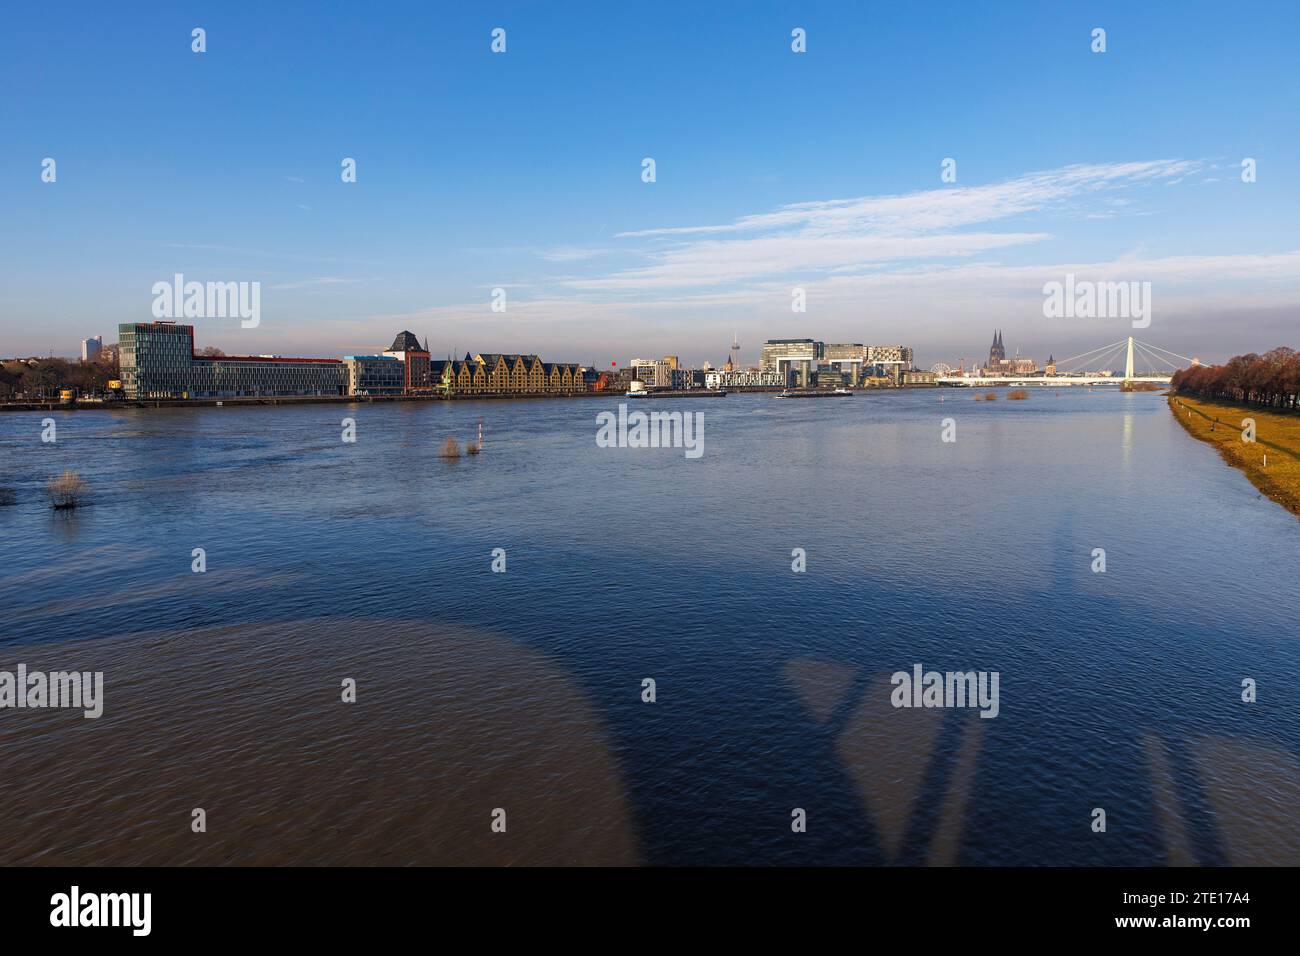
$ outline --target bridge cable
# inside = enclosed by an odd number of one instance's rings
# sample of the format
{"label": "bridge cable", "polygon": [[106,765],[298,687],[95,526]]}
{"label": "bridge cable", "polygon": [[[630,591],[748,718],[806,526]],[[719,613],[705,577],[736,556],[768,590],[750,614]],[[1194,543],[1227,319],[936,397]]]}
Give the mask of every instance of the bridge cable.
{"label": "bridge cable", "polygon": [[1139,343],[1135,338],[1135,344],[1140,344],[1152,350],[1170,355],[1190,365],[1192,359],[1171,351],[1149,343]]}
{"label": "bridge cable", "polygon": [[[1135,340],[1135,349],[1139,350],[1146,360],[1153,363],[1158,362],[1162,363],[1167,366],[1172,370],[1176,370],[1180,367],[1157,353],[1148,346]],[[1152,370],[1155,371],[1155,365],[1152,363]]]}
{"label": "bridge cable", "polygon": [[1128,339],[1124,338],[1118,342],[1109,344],[1072,357],[1061,360],[1055,364],[1059,366],[1073,362],[1079,359],[1083,359],[1101,352],[1108,352],[1117,347],[1126,345]]}

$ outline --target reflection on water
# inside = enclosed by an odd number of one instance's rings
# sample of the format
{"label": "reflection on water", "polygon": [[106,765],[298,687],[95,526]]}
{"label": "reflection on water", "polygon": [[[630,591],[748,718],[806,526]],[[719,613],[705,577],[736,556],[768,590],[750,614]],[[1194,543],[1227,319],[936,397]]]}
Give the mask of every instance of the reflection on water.
{"label": "reflection on water", "polygon": [[[52,670],[72,660],[82,670],[103,670],[108,689],[104,716],[94,721],[68,711],[13,712],[0,726],[7,781],[0,822],[7,837],[0,863],[168,864],[630,864],[638,861],[634,828],[603,726],[580,690],[545,656],[508,639],[408,622],[316,621],[167,633],[24,649],[28,666]],[[506,833],[490,832],[491,813],[505,809]],[[206,833],[191,832],[193,809],[206,811]],[[356,703],[343,703],[343,679],[356,680]]]}
{"label": "reflection on water", "polygon": [[[819,403],[740,395],[704,403],[706,455],[595,447],[597,400],[61,414],[58,446],[39,446],[39,416],[0,416],[0,482],[18,488],[19,505],[0,510],[0,668],[105,670],[105,716],[94,722],[70,712],[0,710],[0,824],[9,835],[0,862],[1159,864],[1299,863],[1300,723],[1287,688],[1298,686],[1295,521],[1180,429],[1158,395],[1098,391],[1007,402],[944,401],[923,390]],[[920,664],[936,669],[1000,672],[1001,713],[891,707],[888,674]],[[42,506],[40,485],[67,466],[88,477],[95,503],[64,520]],[[484,419],[485,454],[452,463],[435,456],[444,436],[468,438]],[[357,444],[337,442],[342,415],[358,418]],[[938,441],[943,417],[958,418],[958,443]],[[1240,701],[1241,678],[1258,681],[1259,701]],[[189,831],[193,808],[207,810],[208,833]],[[1107,809],[1107,833],[1090,831],[1092,808]],[[341,681],[358,680],[358,703],[341,702]],[[508,572],[490,572],[492,549],[507,550]],[[208,572],[190,572],[193,548],[205,548]],[[807,572],[790,572],[794,547],[807,550]],[[1107,550],[1107,572],[1091,572],[1093,548]],[[507,810],[507,833],[489,829],[496,807]],[[791,831],[793,809],[807,811],[807,833]],[[641,701],[643,679],[656,680],[656,702]]]}

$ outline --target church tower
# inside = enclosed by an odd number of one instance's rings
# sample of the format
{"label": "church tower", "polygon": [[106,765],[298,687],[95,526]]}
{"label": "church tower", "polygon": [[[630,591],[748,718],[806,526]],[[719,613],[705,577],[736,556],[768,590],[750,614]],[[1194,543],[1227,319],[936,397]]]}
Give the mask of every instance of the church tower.
{"label": "church tower", "polygon": [[990,348],[988,366],[990,368],[997,368],[1005,359],[1005,351],[1000,330],[995,332],[994,340]]}

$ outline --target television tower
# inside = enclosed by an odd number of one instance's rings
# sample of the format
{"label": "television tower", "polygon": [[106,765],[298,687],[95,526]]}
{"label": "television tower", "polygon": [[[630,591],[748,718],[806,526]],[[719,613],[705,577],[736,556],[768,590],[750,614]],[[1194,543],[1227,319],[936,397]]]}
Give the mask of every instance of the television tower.
{"label": "television tower", "polygon": [[737,334],[733,332],[733,342],[730,347],[733,367],[738,368],[739,351],[740,347],[738,343],[738,339]]}

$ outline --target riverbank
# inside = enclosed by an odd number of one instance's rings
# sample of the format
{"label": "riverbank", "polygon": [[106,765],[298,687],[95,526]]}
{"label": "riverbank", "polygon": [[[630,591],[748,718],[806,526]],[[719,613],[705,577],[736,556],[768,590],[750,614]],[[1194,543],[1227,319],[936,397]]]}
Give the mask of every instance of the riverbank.
{"label": "riverbank", "polygon": [[[1216,447],[1226,462],[1244,472],[1246,477],[1264,494],[1300,517],[1300,416],[1255,408],[1251,406],[1172,395],[1168,398],[1169,407],[1182,426],[1195,437]],[[1243,419],[1253,419],[1255,424],[1255,442],[1243,441]]]}
{"label": "riverbank", "polygon": [[[421,395],[232,397],[216,398],[129,400],[66,403],[58,401],[0,403],[0,411],[56,411],[161,408],[265,406],[323,404],[347,405],[377,403],[482,400],[539,400],[563,398],[626,398],[626,391],[600,390],[550,393],[461,393]],[[694,389],[651,391],[647,396],[655,398],[721,398],[726,396],[727,390]]]}

